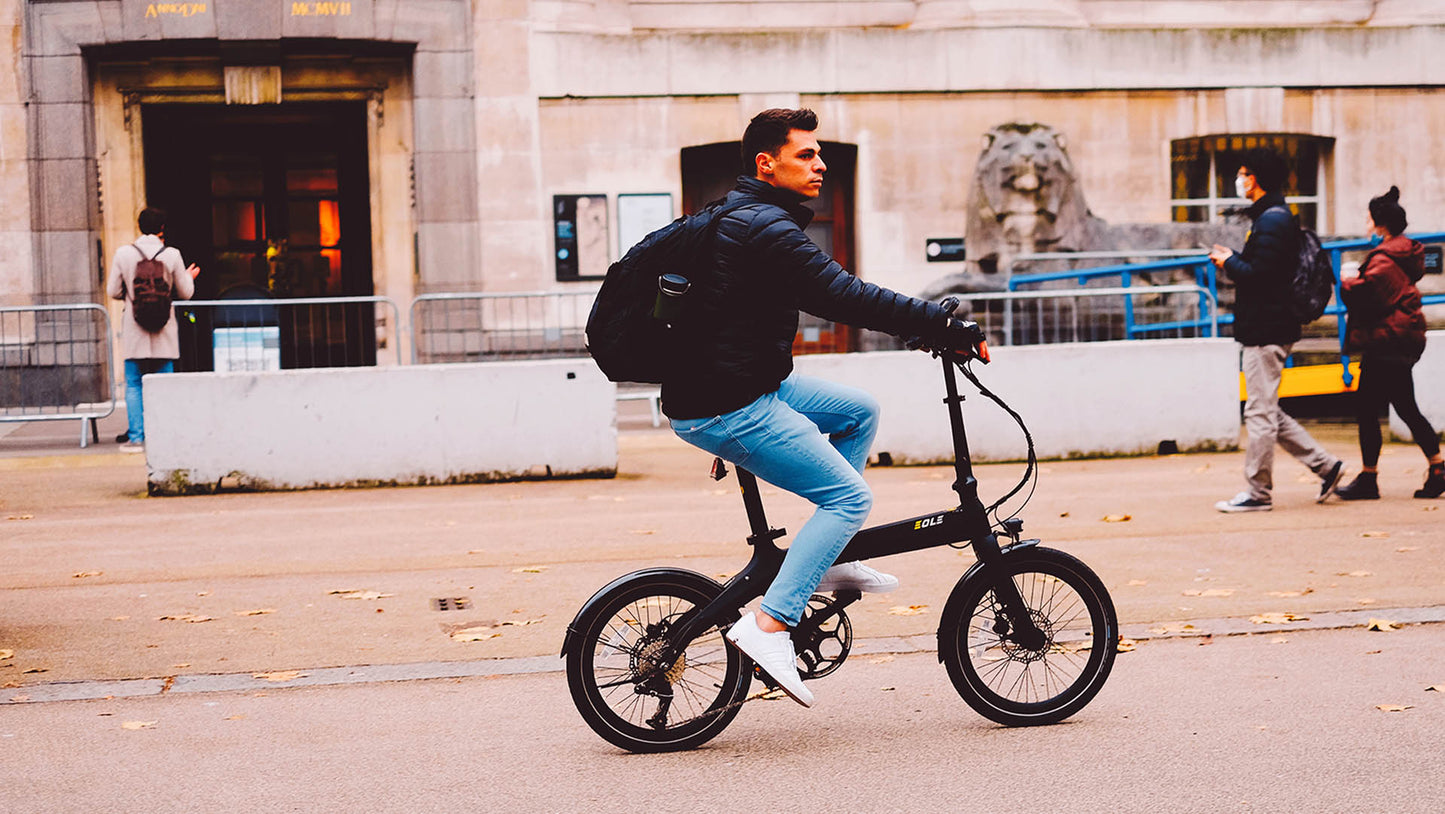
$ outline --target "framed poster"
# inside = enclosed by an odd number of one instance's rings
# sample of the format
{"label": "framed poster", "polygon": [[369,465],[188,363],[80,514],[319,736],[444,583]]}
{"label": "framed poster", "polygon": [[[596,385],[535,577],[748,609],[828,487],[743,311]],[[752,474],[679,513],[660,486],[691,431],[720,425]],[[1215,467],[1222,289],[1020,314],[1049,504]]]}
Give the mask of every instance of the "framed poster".
{"label": "framed poster", "polygon": [[671,193],[625,193],[617,195],[618,245],[618,257],[625,255],[627,251],[649,233],[669,223],[674,219]]}
{"label": "framed poster", "polygon": [[602,279],[610,262],[610,239],[607,195],[555,195],[554,200],[554,259],[557,281]]}

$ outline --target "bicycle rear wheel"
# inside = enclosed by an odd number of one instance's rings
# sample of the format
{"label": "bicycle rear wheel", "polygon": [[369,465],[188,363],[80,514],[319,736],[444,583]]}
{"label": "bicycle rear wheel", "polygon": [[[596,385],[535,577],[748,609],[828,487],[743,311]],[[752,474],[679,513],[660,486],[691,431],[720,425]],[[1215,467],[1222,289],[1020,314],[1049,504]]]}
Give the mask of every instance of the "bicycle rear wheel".
{"label": "bicycle rear wheel", "polygon": [[[1100,579],[1078,559],[1058,550],[1032,546],[1005,553],[999,569],[978,569],[966,575],[955,589],[939,632],[940,653],[956,690],[972,708],[990,720],[1009,726],[1043,725],[1061,721],[1084,707],[1102,687],[1112,667],[1118,644],[1118,627],[1113,603]],[[1014,582],[1034,623],[1045,637],[1028,647],[1016,640],[1009,620],[993,591],[1000,573]]]}
{"label": "bicycle rear wheel", "polygon": [[636,753],[692,749],[719,734],[736,717],[751,682],[751,665],[737,649],[727,646],[720,627],[707,628],[686,645],[681,656],[670,665],[660,663],[666,636],[682,615],[713,600],[722,589],[715,581],[690,571],[651,571],[620,583],[591,603],[592,609],[575,623],[580,642],[567,653],[567,677],[575,705],[589,726],[610,743]]}

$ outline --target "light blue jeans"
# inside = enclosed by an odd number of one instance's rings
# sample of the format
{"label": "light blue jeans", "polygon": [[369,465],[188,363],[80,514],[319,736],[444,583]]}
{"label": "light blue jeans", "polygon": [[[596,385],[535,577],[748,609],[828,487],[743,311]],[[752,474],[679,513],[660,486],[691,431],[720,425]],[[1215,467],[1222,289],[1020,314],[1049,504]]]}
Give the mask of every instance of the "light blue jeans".
{"label": "light blue jeans", "polygon": [[175,359],[125,359],[125,398],[128,422],[128,442],[136,444],[144,443],[145,435],[144,426],[142,376],[157,373],[170,373],[174,371]]}
{"label": "light blue jeans", "polygon": [[872,493],[861,475],[877,430],[879,407],[872,395],[855,388],[793,374],[776,390],[733,412],[710,418],[670,421],[673,431],[686,442],[746,469],[767,482],[810,500],[818,509],[793,538],[778,575],[763,596],[762,611],[792,627],[798,624],[808,601],[826,571],[867,518],[872,505]]}

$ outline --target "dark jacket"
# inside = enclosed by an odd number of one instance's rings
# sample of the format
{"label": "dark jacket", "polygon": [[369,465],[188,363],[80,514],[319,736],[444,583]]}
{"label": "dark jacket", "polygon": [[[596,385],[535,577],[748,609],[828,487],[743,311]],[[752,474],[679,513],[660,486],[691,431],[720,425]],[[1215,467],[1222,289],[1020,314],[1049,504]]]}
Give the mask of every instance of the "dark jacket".
{"label": "dark jacket", "polygon": [[1358,276],[1343,280],[1341,288],[1342,299],[1348,311],[1347,352],[1363,354],[1366,359],[1375,358],[1414,363],[1423,354],[1426,338],[1426,321],[1422,311],[1420,294],[1414,283],[1423,276],[1424,246],[1401,235],[1386,240],[1368,254]]}
{"label": "dark jacket", "polygon": [[1236,287],[1234,337],[1240,343],[1247,346],[1290,345],[1301,338],[1301,325],[1288,309],[1290,285],[1298,253],[1298,227],[1281,194],[1271,192],[1256,201],[1246,211],[1253,223],[1242,250],[1230,256],[1223,265],[1223,270]]}
{"label": "dark jacket", "polygon": [[710,273],[700,273],[688,298],[698,296],[688,320],[689,361],[683,372],[662,383],[662,409],[675,419],[703,418],[732,412],[775,390],[793,370],[792,349],[801,310],[828,320],[877,330],[900,336],[938,337],[948,316],[938,304],[908,297],[856,278],[820,249],[804,232],[813,214],[799,194],[774,187],[756,178],[742,177],[724,201],[728,204],[745,201],[750,204],[726,214],[717,224],[715,263]]}

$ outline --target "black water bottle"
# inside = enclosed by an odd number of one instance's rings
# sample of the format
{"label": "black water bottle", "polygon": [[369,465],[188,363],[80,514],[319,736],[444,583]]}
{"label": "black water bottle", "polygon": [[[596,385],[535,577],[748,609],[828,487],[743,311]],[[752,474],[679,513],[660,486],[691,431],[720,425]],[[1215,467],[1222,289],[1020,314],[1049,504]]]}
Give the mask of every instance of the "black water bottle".
{"label": "black water bottle", "polygon": [[680,275],[671,273],[661,275],[658,279],[658,292],[652,313],[653,317],[670,325],[678,320],[683,314],[684,298],[691,286],[690,280]]}

